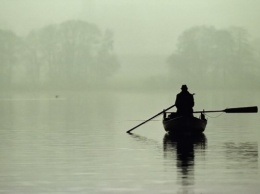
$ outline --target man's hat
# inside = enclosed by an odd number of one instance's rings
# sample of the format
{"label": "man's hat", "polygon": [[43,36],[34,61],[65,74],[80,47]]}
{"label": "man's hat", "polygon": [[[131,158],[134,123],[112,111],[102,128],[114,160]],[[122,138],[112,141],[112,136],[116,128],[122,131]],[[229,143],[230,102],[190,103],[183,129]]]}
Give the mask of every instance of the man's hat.
{"label": "man's hat", "polygon": [[182,85],[181,89],[188,89],[187,85]]}

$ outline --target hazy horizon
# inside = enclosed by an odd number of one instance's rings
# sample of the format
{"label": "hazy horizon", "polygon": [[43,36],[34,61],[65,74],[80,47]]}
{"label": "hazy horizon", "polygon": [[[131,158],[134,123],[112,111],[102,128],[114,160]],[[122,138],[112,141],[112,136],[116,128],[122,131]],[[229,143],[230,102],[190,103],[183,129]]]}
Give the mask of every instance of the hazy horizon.
{"label": "hazy horizon", "polygon": [[[104,33],[107,29],[113,32],[113,49],[121,66],[115,77],[119,80],[122,78],[133,79],[143,77],[149,77],[166,75],[169,70],[166,61],[169,56],[175,52],[179,37],[184,31],[195,26],[211,26],[217,29],[226,29],[232,26],[237,26],[246,29],[249,35],[249,39],[252,40],[259,38],[260,30],[258,23],[260,16],[258,9],[260,3],[253,0],[221,0],[217,1],[213,0],[186,1],[180,0],[166,0],[162,1],[152,0],[61,0],[25,0],[21,1],[17,0],[0,0],[0,29],[5,29],[10,30],[21,36],[25,36],[33,30],[38,30],[51,24],[57,25],[67,21],[76,20],[80,20],[94,24]],[[185,79],[179,81],[180,85]]]}

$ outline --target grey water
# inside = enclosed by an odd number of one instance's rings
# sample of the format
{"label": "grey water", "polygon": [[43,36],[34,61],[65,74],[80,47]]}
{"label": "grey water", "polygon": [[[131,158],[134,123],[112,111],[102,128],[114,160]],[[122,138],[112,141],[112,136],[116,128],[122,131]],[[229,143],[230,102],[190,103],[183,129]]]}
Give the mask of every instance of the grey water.
{"label": "grey water", "polygon": [[[60,92],[38,93],[15,93],[1,94],[0,99],[0,193],[7,194],[25,194],[102,193],[184,193],[205,194],[232,193],[259,193],[260,187],[259,155],[260,131],[259,113],[253,114],[231,114],[221,113],[207,114],[208,124],[204,134],[200,138],[181,141],[170,138],[166,135],[161,122],[162,117],[160,116],[134,130],[131,135],[124,132],[168,107],[174,103],[176,92],[152,92],[148,93],[124,92]],[[197,91],[195,98],[195,110],[221,110],[225,108],[259,105],[259,92]]]}

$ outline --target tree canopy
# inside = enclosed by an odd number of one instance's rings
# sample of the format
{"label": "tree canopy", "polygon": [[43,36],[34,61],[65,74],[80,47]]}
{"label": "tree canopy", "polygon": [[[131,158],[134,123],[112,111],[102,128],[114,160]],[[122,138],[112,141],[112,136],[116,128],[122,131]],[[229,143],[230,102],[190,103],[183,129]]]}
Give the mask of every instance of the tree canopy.
{"label": "tree canopy", "polygon": [[87,86],[98,83],[102,84],[120,67],[113,49],[113,33],[108,30],[102,32],[96,25],[83,21],[72,20],[59,24],[46,26],[40,29],[32,31],[25,37],[17,37],[14,33],[5,31],[0,31],[0,36],[1,42],[0,51],[1,68],[5,70],[1,72],[2,84],[13,82],[13,84],[26,84],[39,86],[63,86],[74,85]]}
{"label": "tree canopy", "polygon": [[223,82],[228,87],[233,86],[238,82],[248,82],[245,86],[249,84],[248,78],[251,79],[256,78],[258,70],[256,56],[249,40],[249,35],[245,29],[238,27],[231,27],[227,29],[217,29],[211,26],[196,26],[184,31],[179,37],[176,51],[169,57],[168,61],[170,69],[170,72],[173,77],[172,79],[185,79],[189,82],[207,82],[213,86],[219,86],[223,87]]}

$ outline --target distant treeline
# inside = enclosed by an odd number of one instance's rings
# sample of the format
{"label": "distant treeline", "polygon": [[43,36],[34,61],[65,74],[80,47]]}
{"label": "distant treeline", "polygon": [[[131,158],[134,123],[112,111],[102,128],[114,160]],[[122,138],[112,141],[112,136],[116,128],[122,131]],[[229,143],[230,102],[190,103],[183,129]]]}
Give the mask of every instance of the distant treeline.
{"label": "distant treeline", "polygon": [[0,30],[0,87],[4,89],[15,88],[31,88],[49,88],[53,87],[65,88],[91,86],[104,83],[119,67],[119,64],[113,50],[113,33],[109,30],[102,32],[96,25],[82,21],[69,21],[55,25],[50,25],[37,30],[32,31],[25,37],[21,37],[10,31]]}
{"label": "distant treeline", "polygon": [[[144,77],[139,80],[133,75],[131,80],[114,80],[114,85],[106,85],[109,78],[114,74],[119,67],[119,63],[113,49],[113,33],[108,30],[102,32],[96,25],[83,21],[72,20],[59,24],[47,26],[37,30],[31,31],[27,36],[21,37],[10,31],[0,30],[0,89],[33,89],[37,88],[42,89],[74,89],[103,87],[123,89],[146,90],[170,89],[177,87],[181,84],[192,84],[205,89],[226,88],[224,89],[243,88],[258,89],[260,86],[260,39],[256,40],[249,40],[248,32],[244,29],[239,27],[232,27],[225,29],[217,29],[211,26],[196,26],[184,31],[178,38],[178,43],[175,50],[169,58],[165,57],[165,59],[168,64],[169,75],[153,75]],[[167,68],[166,64],[162,64],[161,68]]]}
{"label": "distant treeline", "polygon": [[170,72],[170,76],[173,83],[180,80],[199,85],[203,87],[210,88],[259,88],[260,86],[260,40],[249,40],[248,32],[244,28],[236,27],[231,27],[227,29],[216,29],[215,27],[207,26],[196,26],[184,31],[179,37],[176,51],[169,57],[168,61]]}

